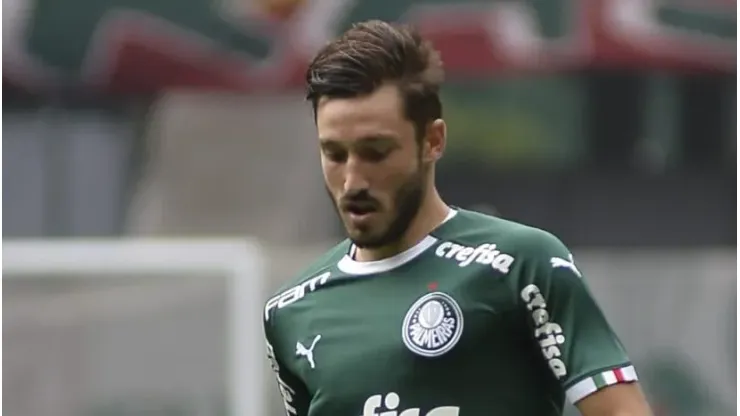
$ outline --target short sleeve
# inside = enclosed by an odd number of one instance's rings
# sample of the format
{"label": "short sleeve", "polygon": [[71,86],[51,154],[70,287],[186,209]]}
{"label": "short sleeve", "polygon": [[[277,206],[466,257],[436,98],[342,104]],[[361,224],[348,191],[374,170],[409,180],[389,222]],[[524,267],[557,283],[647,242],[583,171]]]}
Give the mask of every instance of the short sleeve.
{"label": "short sleeve", "polygon": [[560,240],[550,234],[540,230],[521,242],[520,259],[524,262],[517,283],[517,297],[532,335],[532,340],[541,351],[546,364],[562,386],[568,400],[574,404],[590,394],[611,385],[636,381],[637,375],[623,346],[587,287],[582,273],[570,252]]}

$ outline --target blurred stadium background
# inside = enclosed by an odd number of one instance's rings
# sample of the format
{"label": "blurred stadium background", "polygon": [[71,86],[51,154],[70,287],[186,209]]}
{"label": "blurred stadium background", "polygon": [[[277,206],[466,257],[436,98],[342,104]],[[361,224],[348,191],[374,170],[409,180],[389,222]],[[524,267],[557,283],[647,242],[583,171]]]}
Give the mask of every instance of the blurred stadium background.
{"label": "blurred stadium background", "polygon": [[571,246],[595,293],[632,355],[657,416],[735,415],[736,371],[736,1],[726,0],[425,0],[67,0],[3,0],[3,397],[6,416],[163,416],[280,415],[276,387],[262,359],[260,303],[267,294],[343,234],[323,189],[309,108],[302,100],[301,77],[305,62],[319,46],[353,22],[373,18],[413,22],[437,44],[449,70],[444,102],[451,144],[439,172],[439,185],[448,203],[489,212],[551,230]]}

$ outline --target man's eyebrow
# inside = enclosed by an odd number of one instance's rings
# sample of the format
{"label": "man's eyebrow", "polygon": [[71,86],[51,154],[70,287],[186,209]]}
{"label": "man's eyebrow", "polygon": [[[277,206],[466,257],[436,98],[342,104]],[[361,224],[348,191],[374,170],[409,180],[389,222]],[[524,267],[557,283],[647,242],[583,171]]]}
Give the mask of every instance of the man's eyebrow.
{"label": "man's eyebrow", "polygon": [[360,145],[397,145],[397,139],[395,136],[382,134],[375,134],[361,137],[353,141],[349,141],[333,138],[319,138],[320,145],[323,147],[332,146],[341,146],[343,147],[348,146],[352,147]]}
{"label": "man's eyebrow", "polygon": [[344,141],[335,139],[325,138],[321,138],[319,144],[320,149],[323,151],[334,151],[342,149],[346,149],[347,145]]}
{"label": "man's eyebrow", "polygon": [[369,144],[394,144],[398,141],[394,136],[390,135],[382,134],[377,134],[373,135],[367,136],[358,139],[356,143]]}

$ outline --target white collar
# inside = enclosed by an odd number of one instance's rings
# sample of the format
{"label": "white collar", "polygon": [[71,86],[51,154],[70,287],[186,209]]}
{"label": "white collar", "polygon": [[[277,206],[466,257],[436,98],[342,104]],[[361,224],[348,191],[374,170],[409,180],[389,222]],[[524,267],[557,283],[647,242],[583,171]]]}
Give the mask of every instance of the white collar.
{"label": "white collar", "polygon": [[[385,272],[395,269],[407,263],[417,257],[435,244],[439,240],[431,235],[427,235],[422,240],[412,247],[391,257],[374,261],[360,262],[353,259],[356,248],[353,244],[348,253],[338,262],[337,267],[344,273],[356,275],[366,275]],[[457,215],[458,210],[450,209],[445,219],[440,225],[446,223]]]}

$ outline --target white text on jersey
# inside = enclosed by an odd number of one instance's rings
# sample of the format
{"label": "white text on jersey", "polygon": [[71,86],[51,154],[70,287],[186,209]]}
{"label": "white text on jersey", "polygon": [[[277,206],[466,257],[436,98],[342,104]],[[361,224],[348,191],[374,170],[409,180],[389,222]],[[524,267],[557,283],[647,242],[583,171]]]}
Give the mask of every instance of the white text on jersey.
{"label": "white text on jersey", "polygon": [[521,298],[527,303],[527,307],[531,314],[535,328],[534,335],[540,345],[544,357],[553,373],[558,379],[563,377],[568,373],[564,362],[560,359],[561,353],[559,346],[565,342],[565,338],[561,326],[556,323],[550,321],[549,313],[546,309],[547,305],[543,296],[539,288],[533,284],[529,284],[520,293]]}
{"label": "white text on jersey", "polygon": [[304,297],[306,294],[314,291],[325,284],[330,276],[330,272],[327,272],[310,279],[298,285],[287,290],[280,294],[269,299],[266,303],[264,312],[266,321],[269,321],[270,317],[270,311],[275,308],[280,309],[291,304],[296,302]]}
{"label": "white text on jersey", "polygon": [[496,244],[485,243],[476,247],[469,247],[449,242],[444,242],[437,247],[435,254],[439,257],[457,261],[460,267],[466,267],[475,261],[478,264],[489,265],[494,269],[499,271],[505,274],[509,272],[511,266],[515,259],[511,255],[503,253],[497,249]]}
{"label": "white text on jersey", "polygon": [[[434,408],[422,415],[420,408],[412,408],[399,411],[397,409],[400,403],[400,398],[398,394],[394,392],[390,392],[384,396],[379,394],[369,397],[364,403],[362,416],[459,416],[460,408],[456,406],[444,406]],[[380,412],[384,408],[388,410]]]}
{"label": "white text on jersey", "polygon": [[295,390],[291,388],[288,384],[283,381],[280,375],[280,368],[275,356],[274,350],[272,346],[269,342],[266,342],[267,352],[269,362],[272,369],[275,373],[280,393],[283,399],[284,407],[288,416],[293,415],[297,415],[297,411],[293,404],[293,398],[295,394]]}

